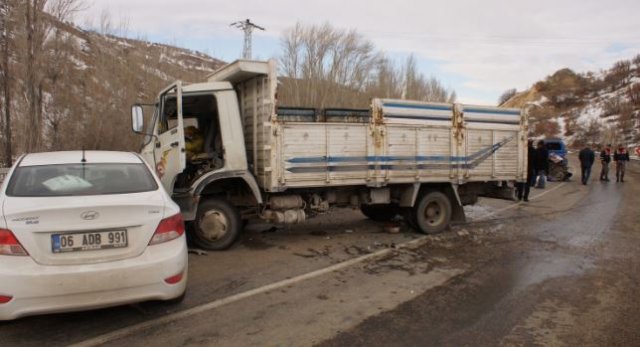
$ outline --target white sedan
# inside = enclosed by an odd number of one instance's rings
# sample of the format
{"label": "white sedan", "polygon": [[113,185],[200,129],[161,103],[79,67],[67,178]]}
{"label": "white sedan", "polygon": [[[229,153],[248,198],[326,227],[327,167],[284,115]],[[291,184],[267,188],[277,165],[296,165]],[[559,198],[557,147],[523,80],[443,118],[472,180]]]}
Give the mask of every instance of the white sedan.
{"label": "white sedan", "polygon": [[20,157],[0,186],[0,320],[10,320],[29,315],[100,308],[149,300],[180,300],[185,293],[187,276],[187,249],[184,225],[179,209],[162,187],[161,183],[139,156],[132,153],[96,151],[74,151],[30,154]]}

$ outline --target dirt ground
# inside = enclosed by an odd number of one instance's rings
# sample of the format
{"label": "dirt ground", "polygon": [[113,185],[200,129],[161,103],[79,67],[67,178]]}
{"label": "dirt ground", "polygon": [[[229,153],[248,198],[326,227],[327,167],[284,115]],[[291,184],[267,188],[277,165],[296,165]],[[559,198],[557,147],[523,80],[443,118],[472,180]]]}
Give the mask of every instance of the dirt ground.
{"label": "dirt ground", "polygon": [[32,317],[0,324],[0,346],[126,345],[205,346],[234,346],[273,345],[284,346],[445,345],[449,346],[524,345],[640,345],[640,301],[635,299],[640,290],[640,213],[640,165],[634,164],[624,184],[602,183],[595,176],[587,187],[579,184],[579,179],[566,183],[552,183],[544,190],[532,190],[533,201],[521,204],[485,199],[467,212],[474,219],[437,236],[424,236],[403,228],[400,234],[385,233],[383,226],[365,219],[358,211],[342,210],[299,227],[282,228],[253,224],[238,245],[226,252],[190,255],[189,292],[182,304],[147,303],[88,312]]}

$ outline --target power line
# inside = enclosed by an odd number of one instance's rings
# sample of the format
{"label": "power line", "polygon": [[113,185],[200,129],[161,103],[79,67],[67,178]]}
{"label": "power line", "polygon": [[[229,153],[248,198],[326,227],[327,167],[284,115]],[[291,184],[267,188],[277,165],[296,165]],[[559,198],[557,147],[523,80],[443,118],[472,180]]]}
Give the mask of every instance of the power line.
{"label": "power line", "polygon": [[266,29],[253,23],[248,19],[244,21],[238,21],[230,24],[231,28],[232,27],[238,28],[244,31],[244,36],[243,59],[252,59],[252,33],[254,29],[258,29],[263,31],[267,30]]}
{"label": "power line", "polygon": [[608,44],[620,43],[625,44],[640,44],[640,36],[635,34],[628,35],[588,36],[590,35],[570,36],[558,36],[554,37],[515,35],[510,36],[492,35],[446,34],[434,34],[411,32],[362,31],[371,38],[381,39],[406,40],[420,40],[435,43],[441,45],[452,45],[454,46],[462,44],[510,46],[552,47],[555,46],[584,46]]}

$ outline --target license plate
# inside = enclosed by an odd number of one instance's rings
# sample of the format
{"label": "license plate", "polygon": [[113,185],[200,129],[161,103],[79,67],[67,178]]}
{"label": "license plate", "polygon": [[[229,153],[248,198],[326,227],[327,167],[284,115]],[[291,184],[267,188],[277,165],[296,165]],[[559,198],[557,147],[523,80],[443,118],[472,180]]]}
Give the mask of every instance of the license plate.
{"label": "license plate", "polygon": [[116,231],[92,232],[66,234],[52,234],[52,249],[53,253],[60,253],[97,250],[120,248],[128,247],[128,237],[126,230],[120,230]]}

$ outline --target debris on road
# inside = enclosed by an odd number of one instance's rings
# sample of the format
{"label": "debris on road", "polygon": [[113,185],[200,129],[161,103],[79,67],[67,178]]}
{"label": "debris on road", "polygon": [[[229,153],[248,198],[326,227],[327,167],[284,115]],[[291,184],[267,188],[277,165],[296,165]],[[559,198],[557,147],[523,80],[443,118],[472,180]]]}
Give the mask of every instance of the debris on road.
{"label": "debris on road", "polygon": [[276,226],[273,226],[269,228],[264,230],[260,231],[260,233],[273,233],[279,230],[278,229]]}
{"label": "debris on road", "polygon": [[188,251],[189,254],[195,254],[200,256],[204,256],[208,255],[208,252],[201,249],[193,248],[189,248]]}
{"label": "debris on road", "polygon": [[465,229],[458,231],[457,234],[458,236],[465,237],[470,235],[470,233]]}
{"label": "debris on road", "polygon": [[385,232],[392,234],[395,234],[400,233],[400,226],[392,224],[389,224],[384,227]]}

